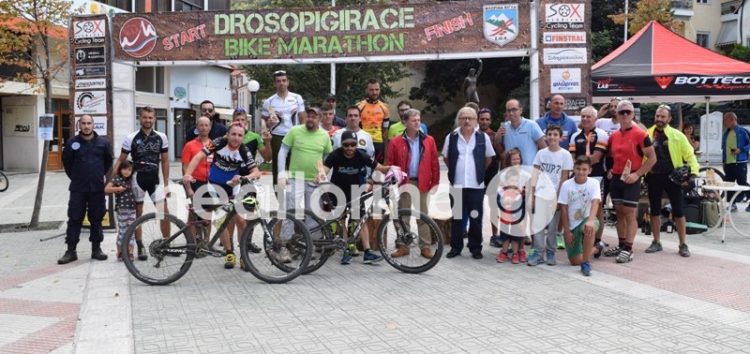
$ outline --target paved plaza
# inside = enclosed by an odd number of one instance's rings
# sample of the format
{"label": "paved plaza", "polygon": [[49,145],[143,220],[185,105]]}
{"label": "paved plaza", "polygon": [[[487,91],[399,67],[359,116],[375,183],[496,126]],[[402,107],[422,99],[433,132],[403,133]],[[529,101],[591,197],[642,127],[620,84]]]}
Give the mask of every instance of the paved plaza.
{"label": "paved plaza", "polygon": [[[90,261],[90,244],[82,234],[78,261],[61,267],[55,261],[64,251],[63,237],[40,243],[40,239],[64,233],[64,226],[44,232],[0,232],[0,353],[458,353],[463,352],[552,353],[750,353],[750,239],[728,230],[725,244],[720,242],[720,230],[708,235],[688,235],[692,258],[677,256],[677,234],[663,234],[664,252],[644,254],[651,237],[638,234],[634,262],[616,265],[612,257],[592,261],[594,275],[584,278],[577,267],[569,266],[564,251],[557,251],[558,266],[532,266],[495,263],[496,248],[485,245],[483,260],[472,260],[467,251],[453,259],[443,258],[437,266],[423,275],[404,274],[384,263],[370,267],[357,258],[350,266],[339,266],[337,255],[319,271],[280,285],[268,285],[239,269],[225,270],[220,258],[197,259],[187,275],[169,286],[153,287],[135,280],[115,258],[115,232],[105,232],[104,250],[111,258],[105,262]],[[0,224],[27,222],[31,211],[37,175],[12,175],[9,190],[0,194]],[[68,181],[64,173],[49,173],[42,221],[65,221]],[[617,243],[614,228],[606,228],[605,241]],[[735,217],[750,220],[750,215],[741,208]],[[179,176],[179,165],[172,164],[172,176]],[[437,202],[436,211],[446,206]]]}

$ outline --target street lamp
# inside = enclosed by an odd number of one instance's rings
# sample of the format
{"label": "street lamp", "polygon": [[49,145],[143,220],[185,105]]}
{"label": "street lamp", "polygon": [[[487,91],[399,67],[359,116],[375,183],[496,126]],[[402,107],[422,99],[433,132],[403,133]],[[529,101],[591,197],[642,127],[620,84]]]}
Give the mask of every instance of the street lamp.
{"label": "street lamp", "polygon": [[252,121],[251,123],[254,128],[254,131],[259,131],[260,127],[260,120],[257,119],[257,106],[256,95],[260,88],[259,82],[255,80],[250,80],[247,86],[251,94],[250,109],[252,116]]}

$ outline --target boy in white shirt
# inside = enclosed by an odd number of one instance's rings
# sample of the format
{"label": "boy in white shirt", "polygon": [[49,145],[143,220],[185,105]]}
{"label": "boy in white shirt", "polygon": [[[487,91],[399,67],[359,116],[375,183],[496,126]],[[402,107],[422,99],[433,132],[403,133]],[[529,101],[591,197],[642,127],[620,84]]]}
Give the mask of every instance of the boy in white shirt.
{"label": "boy in white shirt", "polygon": [[528,257],[527,265],[532,266],[544,263],[545,249],[546,242],[546,263],[551,266],[556,264],[555,252],[557,247],[556,236],[560,213],[557,209],[558,192],[562,182],[568,179],[570,172],[573,168],[573,161],[569,152],[560,146],[562,131],[561,127],[556,125],[549,125],[546,132],[546,139],[548,147],[538,151],[534,159],[532,181],[532,232],[534,236],[533,246],[535,250],[534,254]]}
{"label": "boy in white shirt", "polygon": [[581,272],[586,276],[591,276],[591,266],[588,258],[594,254],[594,243],[596,231],[600,225],[597,219],[597,211],[601,204],[600,185],[597,179],[587,177],[591,170],[591,159],[587,156],[579,156],[576,160],[574,166],[574,178],[564,182],[560,188],[559,201],[567,253],[571,265],[580,265]]}

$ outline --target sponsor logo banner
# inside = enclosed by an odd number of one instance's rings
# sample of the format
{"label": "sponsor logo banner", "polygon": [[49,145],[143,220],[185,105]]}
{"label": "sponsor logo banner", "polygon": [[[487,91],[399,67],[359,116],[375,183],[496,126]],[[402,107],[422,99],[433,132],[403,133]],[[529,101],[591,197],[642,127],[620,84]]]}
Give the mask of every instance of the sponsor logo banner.
{"label": "sponsor logo banner", "polygon": [[96,20],[80,21],[74,22],[73,28],[74,32],[74,39],[89,38],[105,38],[105,22],[102,18],[102,20]]}
{"label": "sponsor logo banner", "polygon": [[726,95],[750,95],[750,74],[705,76],[695,75],[680,75],[654,76],[620,78],[610,77],[592,77],[593,90],[594,94],[603,96],[630,95],[699,95],[703,96]]}
{"label": "sponsor logo banner", "polygon": [[584,64],[588,63],[587,48],[545,48],[543,51],[543,63],[546,65],[573,64]]}
{"label": "sponsor logo banner", "polygon": [[545,23],[584,23],[585,3],[575,3],[569,4],[545,4]]}
{"label": "sponsor logo banner", "polygon": [[83,79],[75,80],[74,86],[75,90],[81,90],[102,89],[106,89],[106,78],[100,78],[98,79]]}
{"label": "sponsor logo banner", "polygon": [[518,4],[507,4],[505,5],[484,5],[484,37],[489,41],[502,46],[512,41],[518,37]]}
{"label": "sponsor logo banner", "polygon": [[581,68],[552,68],[550,71],[550,91],[552,94],[581,93]]}
{"label": "sponsor logo banner", "polygon": [[587,43],[587,36],[585,31],[570,31],[566,32],[543,32],[542,40],[544,44],[583,44]]}
{"label": "sponsor logo banner", "polygon": [[[94,121],[93,128],[96,133],[101,136],[107,136],[107,116],[92,116]],[[79,124],[80,116],[75,116],[75,133],[76,135],[80,132]]]}
{"label": "sponsor logo banner", "polygon": [[76,91],[74,99],[74,114],[78,115],[81,114],[107,114],[107,91]]}
{"label": "sponsor logo banner", "polygon": [[451,53],[475,57],[475,52],[523,50],[530,46],[530,33],[529,2],[498,1],[491,4],[485,1],[470,0],[458,2],[430,2],[415,4],[405,2],[397,6],[369,5],[357,6],[260,9],[229,11],[213,11],[125,14],[114,14],[112,27],[114,58],[133,61],[212,60],[253,60],[314,59],[324,62],[341,57],[358,58],[446,54]]}
{"label": "sponsor logo banner", "polygon": [[74,55],[76,64],[98,64],[106,62],[105,47],[103,46],[99,47],[87,47],[75,49]]}
{"label": "sponsor logo banner", "polygon": [[77,79],[81,78],[94,77],[101,77],[106,76],[107,71],[105,66],[87,66],[85,67],[77,67],[75,70],[75,78]]}

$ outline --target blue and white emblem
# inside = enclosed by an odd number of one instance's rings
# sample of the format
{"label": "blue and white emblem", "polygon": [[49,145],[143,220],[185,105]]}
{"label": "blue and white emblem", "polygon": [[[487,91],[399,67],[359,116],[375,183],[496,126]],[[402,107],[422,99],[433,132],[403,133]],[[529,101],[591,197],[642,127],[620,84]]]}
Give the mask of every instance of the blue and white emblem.
{"label": "blue and white emblem", "polygon": [[519,25],[518,8],[518,4],[499,4],[495,5],[483,5],[483,29],[485,39],[500,46],[502,46],[511,42],[518,37],[519,30],[518,29]]}

